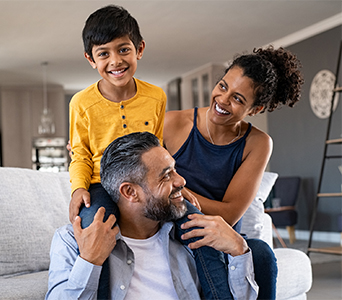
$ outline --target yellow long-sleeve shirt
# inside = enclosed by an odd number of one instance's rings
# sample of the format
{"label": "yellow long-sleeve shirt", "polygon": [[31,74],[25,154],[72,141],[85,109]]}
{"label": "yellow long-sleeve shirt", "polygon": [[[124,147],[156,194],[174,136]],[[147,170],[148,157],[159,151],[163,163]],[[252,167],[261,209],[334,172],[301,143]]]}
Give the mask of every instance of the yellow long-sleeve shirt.
{"label": "yellow long-sleeve shirt", "polygon": [[103,153],[107,146],[116,138],[134,132],[140,132],[147,131],[156,135],[162,144],[163,129],[166,103],[166,96],[162,89],[153,85],[137,79],[135,79],[137,90],[136,95],[132,98],[118,103],[110,101],[102,96],[98,88],[98,82],[81,91],[74,95],[69,106],[70,110],[70,141],[72,149],[72,161],[69,168],[72,192],[79,188],[83,188],[88,189],[91,184],[100,182],[100,161]]}

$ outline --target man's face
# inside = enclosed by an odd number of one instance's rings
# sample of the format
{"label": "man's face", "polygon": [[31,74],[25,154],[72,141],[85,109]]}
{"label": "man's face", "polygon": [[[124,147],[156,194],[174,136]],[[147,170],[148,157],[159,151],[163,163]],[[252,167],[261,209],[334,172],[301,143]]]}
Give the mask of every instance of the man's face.
{"label": "man's face", "polygon": [[182,217],[186,211],[186,206],[181,191],[186,183],[183,177],[178,174],[175,169],[175,161],[165,149],[161,147],[155,147],[142,155],[142,160],[147,168],[148,170],[146,181],[146,188],[144,189],[146,202],[145,211],[145,216],[150,219],[157,221],[168,221]]}

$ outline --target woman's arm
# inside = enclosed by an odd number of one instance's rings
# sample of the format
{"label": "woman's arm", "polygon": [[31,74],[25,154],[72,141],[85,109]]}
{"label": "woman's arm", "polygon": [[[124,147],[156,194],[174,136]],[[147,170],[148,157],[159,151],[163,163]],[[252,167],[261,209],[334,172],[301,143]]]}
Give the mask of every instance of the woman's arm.
{"label": "woman's arm", "polygon": [[209,215],[219,215],[223,217],[224,220],[232,226],[236,224],[237,222],[243,215],[253,200],[257,192],[264,172],[272,152],[272,139],[266,134],[254,128],[247,140],[243,156],[243,162],[233,177],[229,185],[221,202],[220,199],[209,199],[191,191],[197,198],[201,206],[202,212]]}
{"label": "woman's arm", "polygon": [[[243,215],[253,200],[257,192],[265,169],[272,153],[272,139],[265,133],[254,127],[252,129],[246,140],[246,144],[243,155],[243,161],[237,172],[233,177],[225,193],[223,199],[210,199],[196,193],[188,189],[184,191],[183,195],[186,199],[187,191],[191,192],[197,199],[201,207],[201,211],[205,214],[212,215],[221,215],[225,221],[233,227]],[[193,109],[182,111],[173,111],[167,112],[165,116],[164,135],[164,145],[171,155],[174,155],[185,142],[193,126]]]}

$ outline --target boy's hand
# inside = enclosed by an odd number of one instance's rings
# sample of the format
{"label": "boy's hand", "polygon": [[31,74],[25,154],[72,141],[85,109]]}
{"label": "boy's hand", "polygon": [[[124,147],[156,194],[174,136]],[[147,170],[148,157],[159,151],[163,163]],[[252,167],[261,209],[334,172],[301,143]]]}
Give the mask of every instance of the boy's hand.
{"label": "boy's hand", "polygon": [[113,227],[117,218],[112,214],[109,216],[106,222],[103,222],[105,211],[105,207],[100,207],[94,217],[93,223],[88,227],[84,229],[81,228],[81,219],[78,215],[73,224],[75,238],[79,247],[80,257],[89,262],[95,265],[101,266],[108,257],[116,244],[116,235],[118,234],[119,230],[118,226]]}
{"label": "boy's hand", "polygon": [[185,199],[186,199],[199,210],[201,211],[201,207],[195,195],[192,194],[187,188],[183,188],[182,190],[182,194]]}
{"label": "boy's hand", "polygon": [[79,188],[74,191],[69,205],[69,218],[71,223],[74,223],[76,216],[78,216],[80,209],[81,205],[84,204],[87,208],[90,207],[90,196],[89,192],[85,189],[83,188]]}
{"label": "boy's hand", "polygon": [[72,151],[70,141],[69,139],[67,146],[66,144],[66,148],[68,152],[70,158],[72,158],[72,153],[71,149]]}
{"label": "boy's hand", "polygon": [[223,218],[219,216],[202,215],[198,214],[192,214],[187,217],[191,220],[181,225],[183,229],[186,229],[194,227],[202,227],[199,229],[195,229],[182,235],[182,239],[188,239],[194,237],[203,237],[203,238],[193,243],[189,243],[189,248],[194,249],[204,246],[209,246],[214,248],[219,251],[235,256],[241,255],[247,253],[249,249],[247,244],[244,238],[233,229],[229,224],[225,222]]}

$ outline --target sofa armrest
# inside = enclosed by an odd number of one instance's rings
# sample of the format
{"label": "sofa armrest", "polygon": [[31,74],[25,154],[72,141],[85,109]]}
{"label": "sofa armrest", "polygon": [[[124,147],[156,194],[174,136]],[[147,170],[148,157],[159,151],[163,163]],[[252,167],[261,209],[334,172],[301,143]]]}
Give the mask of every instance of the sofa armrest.
{"label": "sofa armrest", "polygon": [[310,289],[312,285],[312,273],[311,262],[308,256],[303,252],[299,250],[287,248],[278,248],[273,250],[277,259],[278,268],[277,287],[277,293],[276,298],[277,300],[292,299],[306,299],[306,294]]}
{"label": "sofa armrest", "polygon": [[[248,238],[254,238],[261,239],[268,243],[272,248],[272,223],[269,224],[268,220],[265,221],[264,205],[263,204],[266,200],[279,174],[270,172],[265,172],[264,174],[257,193],[251,204],[245,213],[242,219],[241,233],[246,234]],[[265,225],[270,225],[270,228],[264,229]],[[266,230],[266,232],[262,231]]]}
{"label": "sofa armrest", "polygon": [[264,241],[273,249],[273,239],[272,224],[272,220],[270,216],[268,214],[264,213],[263,216],[263,229],[261,233],[260,239],[261,239]]}

